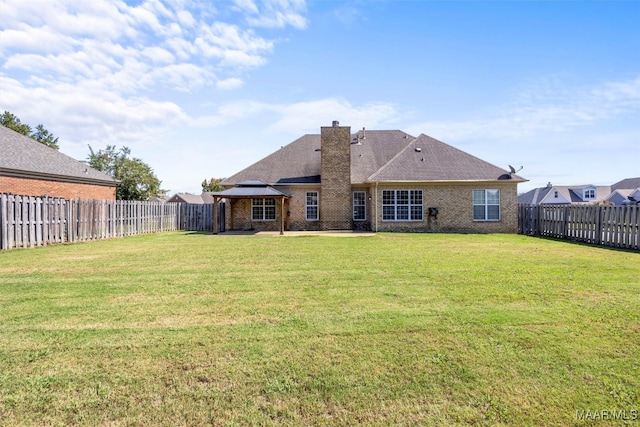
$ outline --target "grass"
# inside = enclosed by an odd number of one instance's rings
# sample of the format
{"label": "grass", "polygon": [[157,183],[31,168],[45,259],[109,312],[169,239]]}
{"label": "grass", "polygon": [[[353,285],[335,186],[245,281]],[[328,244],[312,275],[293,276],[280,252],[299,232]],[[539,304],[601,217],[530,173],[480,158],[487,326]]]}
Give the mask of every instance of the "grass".
{"label": "grass", "polygon": [[0,425],[356,425],[585,425],[578,415],[587,411],[622,411],[626,418],[640,417],[640,254],[511,235],[379,234],[373,237],[267,237],[172,233],[0,253]]}

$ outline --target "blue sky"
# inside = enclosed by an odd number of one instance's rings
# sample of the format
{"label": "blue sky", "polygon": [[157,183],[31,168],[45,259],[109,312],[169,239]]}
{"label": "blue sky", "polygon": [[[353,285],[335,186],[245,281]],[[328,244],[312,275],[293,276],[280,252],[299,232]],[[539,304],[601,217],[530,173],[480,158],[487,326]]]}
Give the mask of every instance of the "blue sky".
{"label": "blue sky", "polygon": [[512,1],[377,1],[225,0],[220,1],[0,0],[0,111],[8,110],[32,126],[41,123],[60,139],[60,151],[82,161],[89,155],[88,144],[96,150],[111,145],[130,147],[132,154],[149,164],[169,192],[200,193],[202,179],[233,174],[306,133],[317,133],[334,120],[356,129],[400,129],[415,136],[424,133],[504,168],[524,166],[520,174],[531,181],[519,186],[519,192],[550,183],[607,185],[640,173],[640,1]]}

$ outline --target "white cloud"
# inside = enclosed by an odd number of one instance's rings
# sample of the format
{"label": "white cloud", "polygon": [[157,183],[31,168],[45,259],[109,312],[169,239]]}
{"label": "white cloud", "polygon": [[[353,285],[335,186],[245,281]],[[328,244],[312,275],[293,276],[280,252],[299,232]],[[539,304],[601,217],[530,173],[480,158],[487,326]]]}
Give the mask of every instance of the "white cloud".
{"label": "white cloud", "polygon": [[8,55],[14,50],[33,52],[33,54],[44,54],[53,53],[65,50],[70,50],[75,41],[72,37],[57,32],[49,27],[39,27],[37,28],[22,24],[14,28],[9,28],[0,32],[0,40],[3,40],[0,44],[0,50],[4,55]]}
{"label": "white cloud", "polygon": [[247,17],[247,21],[250,25],[255,27],[276,28],[283,28],[289,26],[299,29],[303,29],[307,27],[308,23],[304,14],[306,11],[306,2],[303,0],[265,0],[259,3],[249,0],[236,0],[235,3],[239,9],[249,14]]}
{"label": "white cloud", "polygon": [[[199,120],[189,117],[176,103],[163,100],[172,98],[171,92],[192,92],[207,87],[227,91],[239,88],[245,83],[240,72],[263,65],[274,47],[274,41],[257,34],[254,29],[241,27],[228,12],[223,21],[214,4],[156,0],[144,0],[134,7],[122,1],[100,0],[62,0],[42,1],[2,0],[0,40],[0,100],[2,108],[10,110],[27,122],[46,123],[54,132],[61,133],[68,129],[69,141],[99,140],[105,129],[113,130],[108,133],[125,141],[151,134],[178,120],[196,124]],[[266,10],[271,15],[304,12],[304,2],[266,2],[254,8],[251,1],[237,3],[238,9],[249,15]],[[294,18],[282,24],[300,26]],[[223,114],[223,119],[209,122],[218,123],[230,118]]]}
{"label": "white cloud", "polygon": [[225,90],[229,90],[238,88],[244,85],[244,81],[242,79],[236,78],[230,78],[223,80],[219,80],[216,85],[219,89]]}
{"label": "white cloud", "polygon": [[174,62],[175,56],[170,52],[166,49],[159,47],[153,46],[142,49],[142,55],[150,60],[155,64],[169,64]]}

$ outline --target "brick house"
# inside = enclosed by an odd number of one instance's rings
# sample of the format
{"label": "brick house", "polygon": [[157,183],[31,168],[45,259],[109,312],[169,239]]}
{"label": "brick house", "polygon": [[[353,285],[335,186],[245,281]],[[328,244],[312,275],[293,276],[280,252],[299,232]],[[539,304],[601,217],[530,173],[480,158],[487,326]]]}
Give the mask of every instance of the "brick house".
{"label": "brick house", "polygon": [[213,193],[215,204],[226,198],[226,229],[285,230],[357,230],[427,232],[515,233],[517,229],[517,184],[527,180],[426,135],[415,137],[398,130],[361,130],[352,134],[350,128],[333,121],[332,127],[322,127],[320,134],[304,135],[270,155],[223,181],[224,191]]}
{"label": "brick house", "polygon": [[117,181],[110,176],[92,168],[87,165],[8,128],[0,125],[0,193],[11,193],[19,195],[57,197],[67,199],[79,198],[109,200],[115,199]]}

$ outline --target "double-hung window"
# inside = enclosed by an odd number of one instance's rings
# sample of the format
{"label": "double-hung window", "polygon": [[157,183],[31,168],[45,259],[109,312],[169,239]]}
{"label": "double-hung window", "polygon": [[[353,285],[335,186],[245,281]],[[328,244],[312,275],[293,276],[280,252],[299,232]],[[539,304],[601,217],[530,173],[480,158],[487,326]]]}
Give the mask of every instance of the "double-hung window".
{"label": "double-hung window", "polygon": [[366,221],[366,192],[362,191],[353,191],[353,221]]}
{"label": "double-hung window", "polygon": [[318,221],[318,213],[319,199],[317,191],[306,192],[306,202],[305,206],[306,214],[306,220],[311,221]]}
{"label": "double-hung window", "polygon": [[383,221],[419,221],[423,220],[423,197],[422,190],[383,190],[382,195],[382,199]]}
{"label": "double-hung window", "polygon": [[252,199],[252,221],[271,221],[276,219],[276,208],[275,199],[254,198],[256,199]]}
{"label": "double-hung window", "polygon": [[500,221],[500,190],[496,189],[483,189],[481,190],[473,190],[473,217],[474,221]]}
{"label": "double-hung window", "polygon": [[594,188],[584,189],[584,199],[587,200],[591,200],[596,198],[596,191]]}

